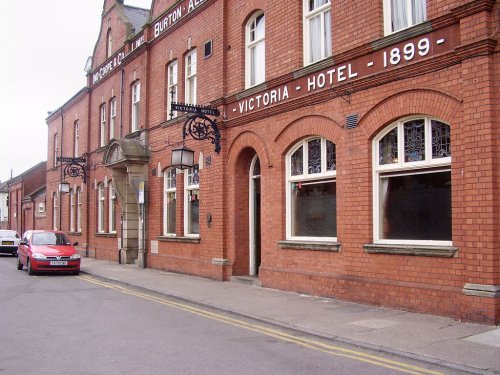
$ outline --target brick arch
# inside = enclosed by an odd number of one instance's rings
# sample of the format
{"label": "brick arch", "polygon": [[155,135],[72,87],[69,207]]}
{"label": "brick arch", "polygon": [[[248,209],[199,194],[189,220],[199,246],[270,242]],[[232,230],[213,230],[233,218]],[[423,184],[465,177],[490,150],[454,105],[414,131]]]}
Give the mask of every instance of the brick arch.
{"label": "brick arch", "polygon": [[359,126],[365,133],[370,140],[383,128],[388,124],[402,117],[413,115],[424,115],[436,117],[446,122],[452,126],[456,121],[456,115],[462,105],[462,100],[443,91],[426,88],[415,88],[407,90],[401,91],[386,98],[370,109],[359,121]]}
{"label": "brick arch", "polygon": [[269,151],[263,139],[255,133],[251,131],[244,131],[237,136],[233,141],[229,147],[227,156],[228,164],[231,170],[238,167],[238,155],[246,148],[253,148],[259,156],[261,161],[261,165],[272,166],[272,164]]}
{"label": "brick arch", "polygon": [[341,139],[342,126],[332,119],[324,116],[316,115],[310,115],[299,118],[292,122],[281,131],[274,140],[278,149],[284,154],[299,140],[308,136],[320,136],[336,143]]}

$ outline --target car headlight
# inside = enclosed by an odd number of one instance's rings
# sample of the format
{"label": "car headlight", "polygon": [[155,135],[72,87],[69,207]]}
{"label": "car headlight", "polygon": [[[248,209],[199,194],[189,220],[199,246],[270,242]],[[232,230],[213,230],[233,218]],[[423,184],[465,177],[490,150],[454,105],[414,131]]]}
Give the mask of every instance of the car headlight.
{"label": "car headlight", "polygon": [[79,259],[81,258],[80,254],[76,253],[76,254],[71,255],[70,259]]}
{"label": "car headlight", "polygon": [[46,256],[40,253],[33,253],[31,257],[35,259],[46,259]]}

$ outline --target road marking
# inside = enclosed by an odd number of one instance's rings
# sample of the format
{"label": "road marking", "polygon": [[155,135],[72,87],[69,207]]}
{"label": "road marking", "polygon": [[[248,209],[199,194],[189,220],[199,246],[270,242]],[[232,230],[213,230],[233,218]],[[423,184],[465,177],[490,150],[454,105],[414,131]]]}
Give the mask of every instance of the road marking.
{"label": "road marking", "polygon": [[184,311],[207,318],[262,334],[305,347],[328,354],[347,358],[362,362],[369,363],[374,365],[399,371],[405,373],[417,375],[443,375],[443,373],[415,366],[405,363],[354,350],[348,349],[334,345],[328,344],[318,341],[292,335],[285,332],[260,325],[246,322],[245,321],[191,306],[185,303],[177,302],[168,299],[168,297],[159,297],[130,289],[119,285],[111,284],[110,282],[98,280],[92,277],[86,275],[84,276],[79,276],[80,279],[92,283],[126,294],[147,300]]}

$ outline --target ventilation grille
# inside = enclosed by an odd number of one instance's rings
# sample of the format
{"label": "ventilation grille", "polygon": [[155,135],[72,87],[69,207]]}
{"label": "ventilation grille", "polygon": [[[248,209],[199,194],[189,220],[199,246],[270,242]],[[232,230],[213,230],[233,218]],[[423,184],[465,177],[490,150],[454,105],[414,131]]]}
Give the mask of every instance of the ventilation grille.
{"label": "ventilation grille", "polygon": [[356,114],[353,114],[346,116],[346,123],[345,127],[348,129],[352,129],[357,127],[358,125],[358,115]]}
{"label": "ventilation grille", "polygon": [[212,40],[208,40],[210,41],[205,42],[204,47],[204,57],[205,59],[211,56],[212,54]]}

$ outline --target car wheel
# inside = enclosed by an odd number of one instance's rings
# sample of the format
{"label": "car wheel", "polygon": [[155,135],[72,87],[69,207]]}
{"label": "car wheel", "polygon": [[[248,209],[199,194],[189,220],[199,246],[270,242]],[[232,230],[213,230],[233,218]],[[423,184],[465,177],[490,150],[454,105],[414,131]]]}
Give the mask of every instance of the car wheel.
{"label": "car wheel", "polygon": [[19,256],[17,259],[17,268],[18,270],[22,270],[23,268],[23,264],[21,262]]}
{"label": "car wheel", "polygon": [[32,268],[30,260],[28,258],[27,263],[28,276],[29,275],[33,275],[34,273],[33,269]]}

